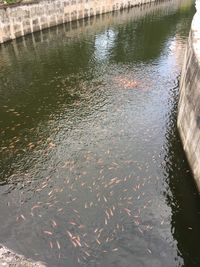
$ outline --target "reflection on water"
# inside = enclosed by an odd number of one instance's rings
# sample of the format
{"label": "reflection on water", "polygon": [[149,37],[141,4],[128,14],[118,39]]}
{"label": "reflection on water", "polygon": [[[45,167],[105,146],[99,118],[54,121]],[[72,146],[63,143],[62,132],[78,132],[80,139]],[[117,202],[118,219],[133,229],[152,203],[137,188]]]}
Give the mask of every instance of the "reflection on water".
{"label": "reflection on water", "polygon": [[178,90],[178,83],[184,50],[194,10],[192,2],[178,1],[147,5],[129,10],[59,26],[0,46],[0,83],[1,165],[0,192],[1,196],[0,215],[0,241],[9,247],[27,256],[44,261],[50,266],[145,266],[200,266],[200,261],[198,244],[200,207],[196,190],[176,130],[176,117]]}

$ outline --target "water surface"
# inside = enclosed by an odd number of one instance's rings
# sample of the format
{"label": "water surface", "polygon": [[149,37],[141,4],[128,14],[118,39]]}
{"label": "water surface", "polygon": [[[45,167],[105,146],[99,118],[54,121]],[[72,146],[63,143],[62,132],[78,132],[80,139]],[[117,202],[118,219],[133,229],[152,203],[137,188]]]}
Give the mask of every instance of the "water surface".
{"label": "water surface", "polygon": [[0,46],[0,137],[1,143],[0,158],[1,162],[0,171],[0,241],[7,246],[28,257],[46,262],[48,266],[98,266],[102,267],[121,266],[150,267],[163,266],[200,266],[199,238],[200,234],[200,207],[198,195],[177,133],[176,122],[179,79],[186,44],[194,9],[192,1],[170,1],[131,9],[56,27],[14,41]]}

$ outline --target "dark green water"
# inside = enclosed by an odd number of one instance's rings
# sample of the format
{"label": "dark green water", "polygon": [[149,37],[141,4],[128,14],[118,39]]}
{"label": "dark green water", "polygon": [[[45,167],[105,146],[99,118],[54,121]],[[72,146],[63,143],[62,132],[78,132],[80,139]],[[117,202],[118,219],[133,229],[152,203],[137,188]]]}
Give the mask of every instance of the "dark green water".
{"label": "dark green water", "polygon": [[50,29],[0,46],[0,140],[1,144],[0,157],[0,242],[26,256],[46,262],[49,267],[66,266],[135,267],[146,266],[151,267],[200,266],[200,206],[199,199],[177,132],[176,123],[179,77],[194,7],[192,2],[171,1],[155,5],[141,7]]}

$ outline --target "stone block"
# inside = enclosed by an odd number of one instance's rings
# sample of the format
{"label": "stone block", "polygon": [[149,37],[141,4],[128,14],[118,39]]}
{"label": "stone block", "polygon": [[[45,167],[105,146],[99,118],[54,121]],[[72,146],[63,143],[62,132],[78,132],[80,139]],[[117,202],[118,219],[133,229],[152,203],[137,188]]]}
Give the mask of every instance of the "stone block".
{"label": "stone block", "polygon": [[31,27],[27,27],[23,29],[24,33],[24,35],[28,34],[32,32],[31,29]]}
{"label": "stone block", "polygon": [[59,15],[61,16],[57,16],[57,24],[61,24],[65,21],[63,21],[63,16]]}
{"label": "stone block", "polygon": [[38,17],[37,19],[32,20],[33,27],[35,25],[36,25],[40,24],[39,23]]}
{"label": "stone block", "polygon": [[82,19],[83,17],[83,11],[81,9],[78,13],[78,19]]}
{"label": "stone block", "polygon": [[14,33],[16,38],[22,36],[23,34],[23,33],[20,29],[19,31],[15,31],[15,33]]}
{"label": "stone block", "polygon": [[41,24],[41,29],[49,28],[48,27],[48,23],[45,23]]}

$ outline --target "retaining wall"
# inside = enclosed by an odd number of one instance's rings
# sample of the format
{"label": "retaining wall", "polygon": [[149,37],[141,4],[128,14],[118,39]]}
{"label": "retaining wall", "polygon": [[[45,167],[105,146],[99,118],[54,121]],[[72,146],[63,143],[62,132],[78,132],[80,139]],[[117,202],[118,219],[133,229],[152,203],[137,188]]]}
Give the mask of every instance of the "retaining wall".
{"label": "retaining wall", "polygon": [[194,175],[197,186],[200,192],[200,0],[197,0],[196,5],[197,11],[193,19],[186,52],[181,76],[180,89],[180,96],[178,110],[178,122],[177,122],[179,131],[182,141],[185,152]]}
{"label": "retaining wall", "polygon": [[46,264],[45,264],[41,262],[37,262],[33,261],[30,259],[26,259],[21,255],[18,254],[4,246],[0,244],[0,266],[3,267],[46,267]]}
{"label": "retaining wall", "polygon": [[41,0],[30,3],[16,4],[17,5],[5,6],[0,8],[0,43],[37,31],[54,26],[60,24],[80,19],[113,11],[151,2],[155,0]]}

